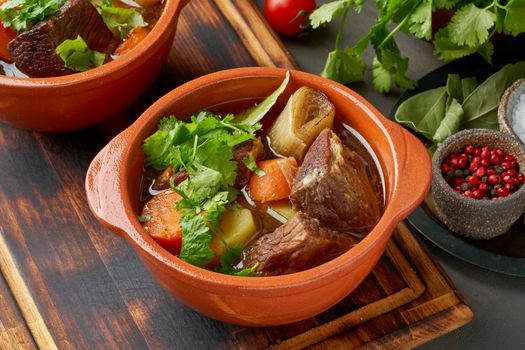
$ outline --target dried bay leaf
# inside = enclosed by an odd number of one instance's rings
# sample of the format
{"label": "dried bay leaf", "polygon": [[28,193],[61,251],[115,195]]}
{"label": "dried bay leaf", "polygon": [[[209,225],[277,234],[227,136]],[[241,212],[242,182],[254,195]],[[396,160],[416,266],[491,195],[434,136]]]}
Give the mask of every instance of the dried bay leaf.
{"label": "dried bay leaf", "polygon": [[447,91],[446,87],[439,87],[439,88],[428,90],[411,97],[402,103],[397,110],[395,114],[396,121],[423,135],[428,139],[432,141],[434,135],[445,115],[447,108]]}
{"label": "dried bay leaf", "polygon": [[478,128],[498,129],[497,110],[501,96],[506,89],[515,81],[525,76],[525,61],[514,64],[509,64],[505,66],[497,72],[488,78],[466,97],[462,105],[464,112],[464,117],[460,127],[461,129]]}
{"label": "dried bay leaf", "polygon": [[448,76],[446,85],[447,93],[449,97],[455,99],[460,102],[462,102],[464,97],[463,94],[462,81],[459,75],[457,74],[449,74]]}
{"label": "dried bay leaf", "polygon": [[464,113],[460,103],[454,98],[452,98],[445,115],[434,135],[433,139],[436,143],[440,143],[444,141],[444,140],[458,131]]}
{"label": "dried bay leaf", "polygon": [[463,101],[468,96],[478,87],[478,83],[476,77],[468,77],[461,80],[462,86],[463,96],[463,100],[460,101],[459,102],[463,103]]}

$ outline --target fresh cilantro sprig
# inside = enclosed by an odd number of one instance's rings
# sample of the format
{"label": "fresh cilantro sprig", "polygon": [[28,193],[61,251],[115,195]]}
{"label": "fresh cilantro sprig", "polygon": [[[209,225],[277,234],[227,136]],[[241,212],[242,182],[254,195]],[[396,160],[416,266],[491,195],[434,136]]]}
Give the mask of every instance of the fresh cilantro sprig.
{"label": "fresh cilantro sprig", "polygon": [[197,266],[205,267],[212,262],[214,255],[209,245],[214,237],[219,237],[227,250],[221,259],[220,271],[224,273],[248,275],[253,274],[254,268],[238,269],[232,264],[240,258],[237,247],[230,247],[221,237],[220,221],[222,214],[237,199],[238,191],[234,186],[237,174],[237,163],[233,159],[233,147],[248,140],[255,139],[255,132],[261,129],[261,124],[248,125],[233,123],[234,115],[228,115],[223,118],[216,114],[204,110],[191,117],[189,121],[182,121],[172,116],[163,119],[159,122],[158,131],[146,139],[143,145],[143,149],[146,155],[146,164],[158,170],[162,170],[171,165],[175,171],[186,171],[189,177],[177,186],[172,181],[171,186],[183,198],[177,202],[177,209],[185,214],[180,223],[182,234],[182,244],[180,258]]}
{"label": "fresh cilantro sprig", "polygon": [[105,0],[101,3],[100,0],[91,0],[99,12],[105,23],[110,29],[118,31],[122,38],[126,38],[129,31],[137,27],[146,27],[148,24],[140,13],[132,8],[123,8],[114,6],[111,0]]}
{"label": "fresh cilantro sprig", "polygon": [[3,26],[11,29],[19,33],[28,29],[33,25],[41,21],[43,21],[59,13],[61,7],[66,0],[8,0],[0,6],[0,20]]}
{"label": "fresh cilantro sprig", "polygon": [[372,45],[375,55],[372,64],[372,80],[374,88],[382,93],[388,93],[394,84],[404,89],[411,89],[416,85],[406,74],[409,59],[402,56],[394,37],[400,30],[422,39],[432,40],[432,15],[435,10],[457,8],[450,22],[435,35],[433,42],[435,55],[442,60],[449,61],[475,53],[479,54],[490,63],[494,52],[494,47],[490,40],[495,33],[503,33],[514,36],[525,32],[525,22],[521,18],[525,12],[525,0],[479,0],[475,2],[459,0],[374,0],[378,15],[376,22],[365,36],[355,43],[344,48],[340,48],[340,40],[345,27],[346,19],[351,8],[359,14],[363,6],[365,0],[335,0],[323,4],[310,14],[309,21],[311,28],[315,29],[336,19],[340,19],[334,50],[328,54],[327,60],[321,75],[345,84],[364,80],[367,65],[363,58],[363,53],[368,46]]}
{"label": "fresh cilantro sprig", "polygon": [[55,50],[57,54],[63,61],[65,67],[78,72],[86,71],[93,68],[100,66],[105,62],[106,55],[103,53],[91,50],[82,37],[79,34],[76,39],[63,41]]}
{"label": "fresh cilantro sprig", "polygon": [[266,174],[265,171],[257,167],[257,165],[253,155],[249,155],[249,156],[242,159],[243,164],[250,170],[260,177],[265,175]]}

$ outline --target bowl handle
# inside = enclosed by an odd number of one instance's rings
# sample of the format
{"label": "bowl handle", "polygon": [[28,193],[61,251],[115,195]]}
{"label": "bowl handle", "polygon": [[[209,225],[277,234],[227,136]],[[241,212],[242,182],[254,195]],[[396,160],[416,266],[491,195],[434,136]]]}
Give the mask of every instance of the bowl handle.
{"label": "bowl handle", "polygon": [[99,152],[89,166],[87,173],[85,185],[88,203],[91,210],[100,222],[114,232],[123,237],[129,232],[134,229],[126,214],[125,209],[122,203],[122,191],[120,187],[121,181],[120,177],[121,175],[119,164],[122,160],[123,151],[127,148],[126,131],[118,135]]}
{"label": "bowl handle", "polygon": [[432,169],[431,160],[428,152],[423,143],[407,130],[394,122],[387,121],[386,126],[389,131],[392,138],[394,149],[398,150],[394,155],[397,159],[399,165],[396,176],[396,181],[391,200],[391,206],[395,211],[394,217],[397,223],[402,220],[411,213],[423,200],[429,190],[432,178]]}

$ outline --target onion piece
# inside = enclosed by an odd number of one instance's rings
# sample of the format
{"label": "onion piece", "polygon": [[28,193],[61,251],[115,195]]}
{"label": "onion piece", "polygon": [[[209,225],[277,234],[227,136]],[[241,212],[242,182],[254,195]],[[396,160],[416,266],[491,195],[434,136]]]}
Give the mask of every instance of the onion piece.
{"label": "onion piece", "polygon": [[322,130],[333,127],[335,112],[335,108],[324,93],[319,90],[306,87],[301,87],[290,97],[285,107],[268,132],[268,136],[272,150],[282,156],[293,156],[300,163],[311,144]]}

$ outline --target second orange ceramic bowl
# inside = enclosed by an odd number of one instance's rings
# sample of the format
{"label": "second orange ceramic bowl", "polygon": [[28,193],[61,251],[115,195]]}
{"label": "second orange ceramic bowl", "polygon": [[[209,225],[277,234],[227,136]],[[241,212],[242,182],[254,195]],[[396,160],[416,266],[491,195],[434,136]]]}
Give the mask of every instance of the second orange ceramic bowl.
{"label": "second orange ceramic bowl", "polygon": [[311,317],[331,307],[354,290],[371,271],[384,251],[394,228],[421,202],[429,187],[431,179],[431,163],[426,149],[415,137],[401,127],[385,118],[363,98],[344,86],[318,76],[298,71],[292,71],[289,85],[279,100],[283,105],[292,92],[304,85],[322,90],[335,105],[337,117],[358,131],[368,142],[379,160],[385,179],[386,203],[383,215],[376,227],[354,248],[337,258],[313,269],[288,275],[268,277],[240,277],[220,274],[193,266],[168,253],[145,232],[138,220],[140,182],[144,158],[141,146],[143,140],[154,132],[160,119],[171,114],[184,118],[202,109],[221,109],[235,103],[260,101],[280,85],[285,75],[285,70],[270,68],[241,68],[214,73],[192,81],[173,90],[154,104],[131,126],[110,142],[94,159],[87,174],[86,187],[90,208],[104,225],[127,239],[134,247],[147,268],[160,283],[177,298],[194,309],[213,318],[235,324],[253,326],[266,326],[290,323]]}
{"label": "second orange ceramic bowl", "polygon": [[165,62],[172,44],[180,11],[190,0],[167,0],[159,20],[143,42],[130,52],[118,59],[91,70],[60,77],[44,78],[16,78],[0,75],[0,121],[21,128],[47,132],[63,132],[81,129],[98,123],[115,115],[136,100],[153,81]]}

